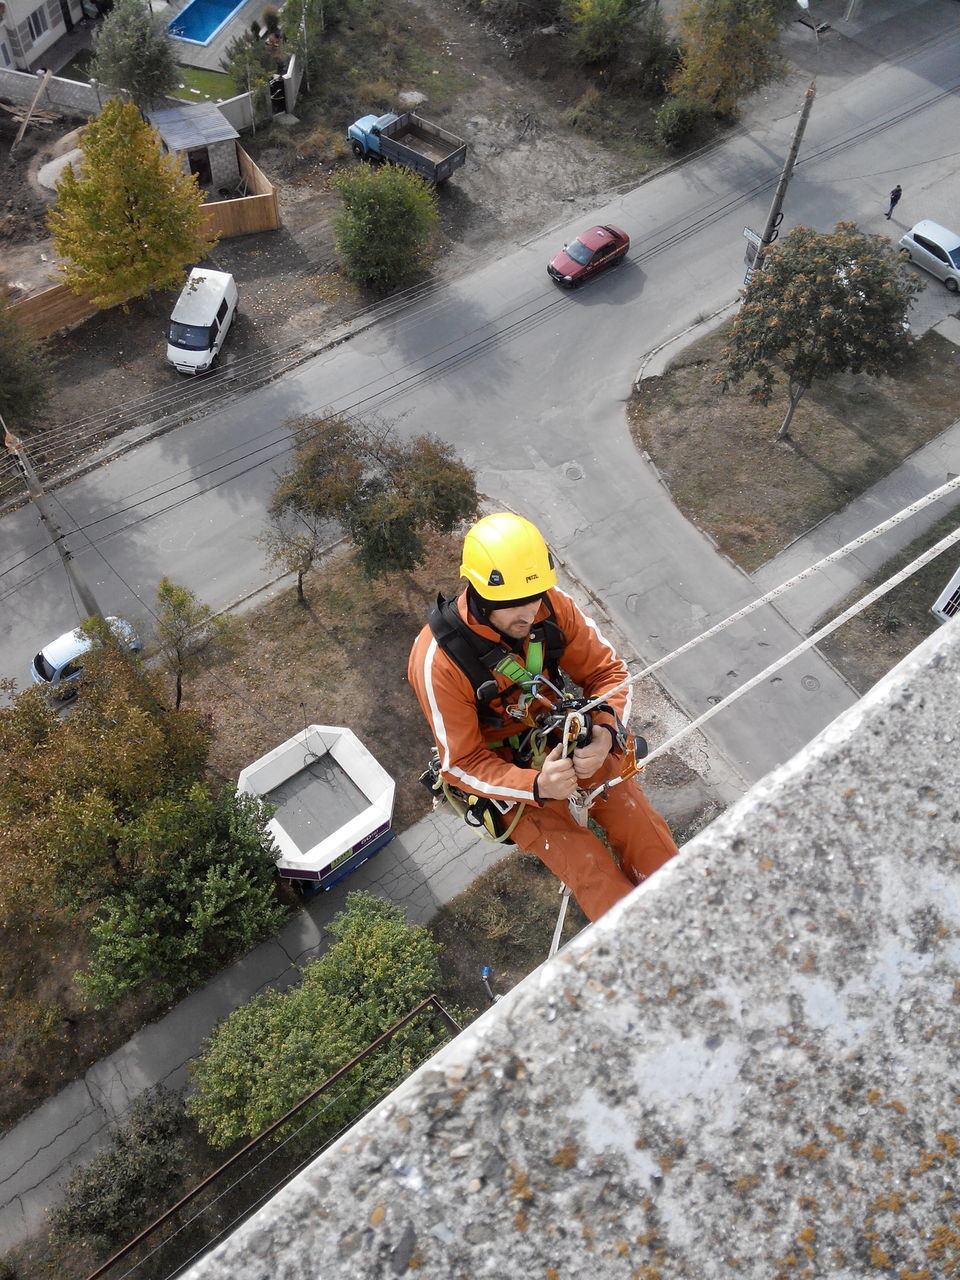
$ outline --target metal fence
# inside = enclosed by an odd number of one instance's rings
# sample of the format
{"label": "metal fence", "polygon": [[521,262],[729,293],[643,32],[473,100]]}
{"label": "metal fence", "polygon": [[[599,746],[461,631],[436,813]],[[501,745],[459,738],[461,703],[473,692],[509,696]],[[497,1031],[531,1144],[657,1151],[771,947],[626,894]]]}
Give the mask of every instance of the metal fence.
{"label": "metal fence", "polygon": [[[87,1276],[87,1280],[135,1278],[139,1280],[169,1280],[231,1232],[389,1092],[421,1062],[406,1062],[404,1071],[332,1133],[329,1116],[337,1103],[349,1102],[350,1092],[360,1088],[375,1068],[378,1054],[402,1032],[420,1019],[439,1020],[452,1037],[462,1030],[436,996],[431,995],[217,1168],[114,1255]],[[433,1044],[421,1057],[424,1062],[440,1047]]]}

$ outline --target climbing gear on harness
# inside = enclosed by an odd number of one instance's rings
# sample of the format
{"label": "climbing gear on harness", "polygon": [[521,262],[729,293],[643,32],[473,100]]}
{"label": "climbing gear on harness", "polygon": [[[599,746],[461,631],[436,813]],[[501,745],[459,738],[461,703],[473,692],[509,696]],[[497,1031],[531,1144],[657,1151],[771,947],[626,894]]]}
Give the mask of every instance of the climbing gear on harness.
{"label": "climbing gear on harness", "polygon": [[[522,804],[514,806],[509,802],[502,802],[489,797],[470,795],[446,782],[442,777],[438,751],[434,748],[427,768],[420,776],[419,780],[432,795],[435,808],[445,802],[470,826],[477,830],[482,837],[493,842],[511,846],[514,842],[510,837],[526,806]],[[505,816],[515,806],[516,811],[508,825]]]}
{"label": "climbing gear on harness", "polygon": [[[544,683],[556,693],[563,693],[563,678],[559,668],[559,659],[566,645],[566,638],[555,620],[549,598],[544,599],[549,615],[533,628],[527,648],[527,664],[522,663],[519,655],[498,642],[491,643],[468,626],[460,616],[456,597],[447,600],[440,593],[426,620],[438,644],[460,669],[474,688],[481,724],[497,727],[506,725],[505,717],[489,711],[489,705],[494,699],[507,697],[517,688],[522,689],[530,702],[536,698],[537,684]],[[497,673],[512,681],[509,687],[501,689],[494,677]]]}
{"label": "climbing gear on harness", "polygon": [[551,554],[539,530],[527,520],[513,513],[501,512],[482,518],[467,532],[464,542],[460,572],[471,584],[483,600],[501,607],[510,607],[542,595],[556,584],[556,574]]}

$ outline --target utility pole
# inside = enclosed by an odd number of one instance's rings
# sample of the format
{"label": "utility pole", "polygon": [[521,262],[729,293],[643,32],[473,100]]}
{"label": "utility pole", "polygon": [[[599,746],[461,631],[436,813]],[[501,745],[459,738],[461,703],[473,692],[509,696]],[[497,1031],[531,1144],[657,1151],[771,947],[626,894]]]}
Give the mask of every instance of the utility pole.
{"label": "utility pole", "polygon": [[0,424],[5,434],[4,442],[8,451],[12,454],[26,485],[31,501],[36,505],[39,515],[51,537],[54,546],[60,556],[69,580],[86,616],[104,616],[92,592],[74,565],[72,554],[65,543],[64,535],[50,509],[42,488],[24,449],[21,439],[10,432],[0,414]]}
{"label": "utility pole", "polygon": [[762,256],[765,249],[777,238],[779,225],[782,220],[782,205],[795,164],[816,91],[815,82],[812,82],[806,93],[804,104],[796,127],[791,147],[781,173],[756,254],[745,279],[745,285],[749,285],[754,270],[761,270],[763,265]]}

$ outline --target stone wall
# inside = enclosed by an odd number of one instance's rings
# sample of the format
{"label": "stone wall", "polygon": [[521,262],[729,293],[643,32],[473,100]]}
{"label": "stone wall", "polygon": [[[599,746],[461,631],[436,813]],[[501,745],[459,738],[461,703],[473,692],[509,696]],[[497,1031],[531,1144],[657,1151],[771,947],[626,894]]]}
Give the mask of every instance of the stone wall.
{"label": "stone wall", "polygon": [[[41,108],[64,113],[90,116],[98,114],[103,102],[113,95],[109,91],[97,86],[52,76],[38,104]],[[18,105],[30,106],[38,86],[38,77],[34,74],[0,68],[0,96]],[[244,93],[217,104],[219,109],[238,132],[251,128],[254,122],[254,114],[250,93]],[[290,100],[295,103],[296,92],[291,90],[286,76],[285,85],[288,101],[287,109],[291,111]],[[169,105],[180,105],[180,99],[168,99]],[[299,89],[300,77],[295,76],[296,84]]]}
{"label": "stone wall", "polygon": [[[38,104],[41,109],[88,116],[99,113],[101,104],[110,94],[91,85],[52,76]],[[35,74],[0,68],[0,96],[18,105],[30,106],[38,88],[38,78]]]}
{"label": "stone wall", "polygon": [[251,95],[247,92],[217,103],[218,108],[232,126],[239,132],[252,127],[254,123],[254,113]]}
{"label": "stone wall", "polygon": [[649,881],[483,1015],[188,1273],[189,1280],[360,1280],[384,1276],[446,1279],[715,1280],[884,1275],[930,1279],[955,1273],[960,1255],[955,1185],[960,1147],[960,873],[960,730],[960,622],[946,625],[794,759],[761,782]]}

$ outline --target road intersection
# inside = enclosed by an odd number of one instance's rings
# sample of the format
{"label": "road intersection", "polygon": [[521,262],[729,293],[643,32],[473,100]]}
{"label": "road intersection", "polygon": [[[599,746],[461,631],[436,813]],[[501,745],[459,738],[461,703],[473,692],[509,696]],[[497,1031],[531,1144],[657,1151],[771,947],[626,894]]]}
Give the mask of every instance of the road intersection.
{"label": "road intersection", "polygon": [[[545,275],[546,258],[582,222],[547,233],[476,272],[420,298],[239,401],[151,441],[56,491],[78,562],[110,612],[144,620],[161,574],[183,583],[220,609],[262,586],[269,572],[256,545],[274,472],[290,456],[286,419],[331,409],[391,419],[401,432],[433,432],[456,446],[488,497],[536,519],[578,580],[599,597],[641,660],[659,659],[760,592],[675,510],[655,471],[639,456],[627,433],[622,405],[645,354],[694,326],[698,318],[734,304],[743,273],[743,225],[761,226],[806,86],[796,75],[769,111],[720,144],[589,214],[630,228],[634,244],[627,264],[576,293],[558,292]],[[957,86],[957,23],[849,79],[834,74],[818,95],[788,198],[786,222],[830,226],[843,216],[868,229],[893,230],[881,217],[892,174],[905,175],[901,218],[938,217],[949,224],[957,183],[949,151]],[[855,697],[829,665],[811,651],[714,722],[711,734],[748,783],[790,756]],[[73,612],[61,572],[30,507],[2,519],[3,673],[22,678],[37,643],[73,624]],[[663,683],[693,717],[796,643],[796,633],[779,611],[767,609],[663,671]],[[932,282],[920,301],[918,330],[950,313],[953,299]]]}

